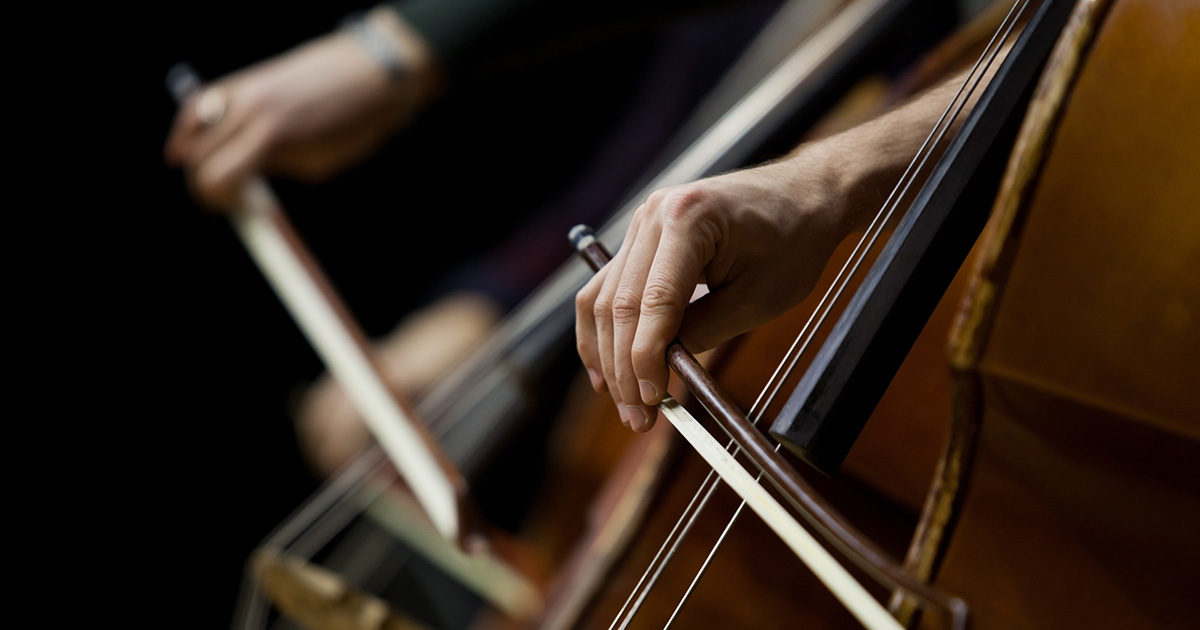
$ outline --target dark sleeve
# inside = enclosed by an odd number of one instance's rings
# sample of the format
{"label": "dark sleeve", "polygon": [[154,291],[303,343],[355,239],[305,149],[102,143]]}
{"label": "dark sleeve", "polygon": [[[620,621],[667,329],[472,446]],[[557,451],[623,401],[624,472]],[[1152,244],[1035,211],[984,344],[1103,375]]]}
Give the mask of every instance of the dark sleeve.
{"label": "dark sleeve", "polygon": [[517,15],[538,5],[538,0],[392,0],[391,4],[416,30],[422,34],[438,59],[446,66],[453,67],[462,60],[465,51],[477,47],[472,45]]}
{"label": "dark sleeve", "polygon": [[506,59],[535,57],[540,50],[554,51],[651,28],[684,14],[702,12],[711,8],[735,4],[732,0],[390,0],[391,5],[426,39],[437,58],[451,76],[469,75],[494,66],[502,66]]}

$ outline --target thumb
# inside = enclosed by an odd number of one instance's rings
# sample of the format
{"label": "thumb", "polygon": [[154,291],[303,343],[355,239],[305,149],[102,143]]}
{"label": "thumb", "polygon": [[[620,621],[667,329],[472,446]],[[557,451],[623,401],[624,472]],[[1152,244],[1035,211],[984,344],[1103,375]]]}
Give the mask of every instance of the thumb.
{"label": "thumb", "polygon": [[270,141],[271,133],[270,127],[264,124],[251,126],[213,153],[198,169],[194,177],[194,186],[197,193],[211,205],[218,208],[230,206],[236,199],[239,186],[258,169],[263,154]]}
{"label": "thumb", "polygon": [[713,348],[735,337],[756,327],[765,321],[760,308],[749,299],[742,285],[730,285],[710,292],[689,305],[684,314],[678,337],[684,347],[694,354]]}

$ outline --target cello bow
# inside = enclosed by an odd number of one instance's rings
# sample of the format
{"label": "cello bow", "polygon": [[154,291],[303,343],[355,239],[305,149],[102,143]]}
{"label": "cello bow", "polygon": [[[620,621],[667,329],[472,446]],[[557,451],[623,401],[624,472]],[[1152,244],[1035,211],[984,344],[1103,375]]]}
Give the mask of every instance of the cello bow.
{"label": "cello bow", "polygon": [[[262,177],[253,177],[242,185],[234,208],[229,208],[229,218],[237,235],[287,310],[347,395],[439,534],[464,549],[482,548],[486,540],[470,505],[465,479],[418,418],[410,403],[388,387],[381,367],[371,354],[366,337],[284,212],[274,193]],[[180,105],[201,89],[201,79],[187,64],[178,64],[169,71],[166,86]]]}
{"label": "cello bow", "polygon": [[[967,627],[968,611],[964,601],[939,592],[907,572],[824,501],[753,425],[695,357],[675,339],[666,350],[668,364],[716,422],[759,471],[796,511],[855,564],[892,588],[910,593],[918,599],[947,611],[954,629]],[[882,605],[802,527],[791,517],[787,511],[735,458],[736,452],[730,453],[676,400],[668,396],[658,406],[661,412],[717,473],[817,576],[866,628],[902,628]],[[597,273],[611,258],[589,227],[579,225],[571,231],[570,239],[583,259]]]}

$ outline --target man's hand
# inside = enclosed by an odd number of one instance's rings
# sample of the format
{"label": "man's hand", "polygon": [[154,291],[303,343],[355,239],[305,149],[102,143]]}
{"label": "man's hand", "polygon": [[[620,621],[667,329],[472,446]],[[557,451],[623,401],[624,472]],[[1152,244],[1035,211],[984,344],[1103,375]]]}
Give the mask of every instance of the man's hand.
{"label": "man's hand", "polygon": [[[641,432],[652,426],[669,377],[664,351],[676,336],[691,353],[701,352],[773,319],[801,301],[810,292],[837,244],[852,231],[866,226],[965,79],[964,73],[875,119],[834,136],[800,147],[784,160],[655,192],[636,212],[619,252],[576,296],[577,348],[595,389],[610,391],[624,423]],[[698,283],[706,281],[711,292],[689,306],[688,301]],[[950,122],[951,134],[961,125],[962,116]]]}
{"label": "man's hand", "polygon": [[[444,298],[410,316],[376,347],[391,388],[410,396],[426,390],[467,356],[485,337],[500,317],[500,309],[486,297],[470,294],[455,294]],[[296,415],[297,438],[310,465],[323,476],[333,473],[370,442],[369,432],[342,388],[326,373],[307,392]]]}
{"label": "man's hand", "polygon": [[[687,349],[698,353],[766,322],[801,300],[813,287],[833,249],[852,226],[846,221],[839,183],[818,145],[812,145],[783,161],[657,191],[637,210],[618,254],[576,295],[577,348],[595,389],[610,391],[624,423],[639,432],[650,429],[669,380],[664,350],[677,335]],[[689,306],[689,299],[700,282],[707,282],[710,292]]]}
{"label": "man's hand", "polygon": [[[407,121],[432,94],[436,79],[430,55],[419,37],[392,12],[384,9],[371,12],[372,26],[387,34],[409,70],[403,80],[394,79],[349,32],[337,32],[317,39],[280,56],[252,66],[215,82],[182,106],[163,150],[168,163],[184,167],[198,200],[217,209],[230,206],[242,181],[254,173],[265,172],[309,180],[325,178],[365,157],[398,126]],[[224,110],[217,121],[206,125],[196,107],[205,92],[220,90]]]}

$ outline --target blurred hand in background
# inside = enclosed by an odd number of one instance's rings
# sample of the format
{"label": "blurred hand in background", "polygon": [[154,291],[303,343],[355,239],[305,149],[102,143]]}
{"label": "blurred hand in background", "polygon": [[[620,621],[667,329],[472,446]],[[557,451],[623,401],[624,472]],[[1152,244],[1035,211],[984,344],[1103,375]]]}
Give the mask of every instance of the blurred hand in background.
{"label": "blurred hand in background", "polygon": [[[389,335],[376,345],[376,355],[382,363],[390,387],[410,398],[425,391],[474,350],[501,316],[501,309],[489,298],[475,294],[459,293],[449,295],[410,315]],[[297,435],[303,454],[315,471],[322,475],[331,475],[368,444],[371,439],[365,425],[340,386],[326,372],[306,393],[296,413]]]}
{"label": "blurred hand in background", "polygon": [[164,148],[167,162],[182,167],[198,200],[214,208],[229,208],[242,181],[258,172],[310,181],[324,179],[365,158],[397,128],[409,120],[435,92],[438,80],[432,56],[422,39],[391,9],[379,8],[366,15],[364,27],[372,30],[381,45],[393,47],[402,72],[389,72],[356,35],[345,29],[320,37],[281,55],[214,81],[180,108]]}
{"label": "blurred hand in background", "polygon": [[[355,34],[343,29],[315,39],[290,51],[211,82],[180,108],[164,148],[166,162],[183,168],[197,201],[215,209],[231,208],[245,179],[260,173],[310,181],[323,180],[368,157],[391,133],[409,121],[437,90],[438,73],[422,38],[389,8],[377,8],[363,18],[381,45],[391,47],[403,67],[391,72]],[[405,395],[419,394],[462,359],[499,317],[501,309],[482,296],[455,293],[411,315],[375,347],[392,387]],[[342,389],[326,372],[309,389],[296,413],[297,436],[306,460],[322,476],[335,471],[370,442],[369,432]],[[219,112],[204,112],[204,99],[218,99]]]}
{"label": "blurred hand in background", "polygon": [[[165,145],[166,162],[183,168],[193,193],[204,206],[231,208],[243,181],[258,174],[313,181],[330,177],[362,160],[441,93],[450,76],[460,78],[504,55],[525,64],[551,53],[561,55],[573,32],[594,33],[604,24],[623,55],[630,46],[627,19],[667,8],[685,14],[694,3],[667,0],[645,3],[585,3],[577,11],[563,12],[559,3],[523,0],[441,0],[379,6],[350,28],[319,37],[288,52],[213,81],[180,108]],[[468,276],[488,283],[465,281],[455,292],[412,314],[375,347],[391,388],[414,399],[466,357],[483,339],[505,310],[562,260],[559,254],[538,254],[549,233],[557,244],[571,224],[598,221],[656,158],[693,106],[757,29],[767,12],[738,8],[736,20],[701,16],[640,44],[632,40],[635,59],[645,59],[645,66],[615,66],[608,49],[603,63],[621,70],[608,78],[604,94],[574,91],[588,95],[586,111],[621,111],[603,141],[572,185]],[[341,388],[326,373],[309,388],[295,412],[296,437],[309,464],[322,476],[336,471],[371,441],[368,431]],[[546,63],[539,71],[546,85],[556,89],[564,79],[558,66]],[[531,135],[558,128],[535,119]],[[603,84],[605,78],[586,73],[588,84]],[[551,95],[570,104],[574,92]],[[513,155],[528,155],[528,147],[520,147]],[[430,268],[432,276],[446,271]]]}

